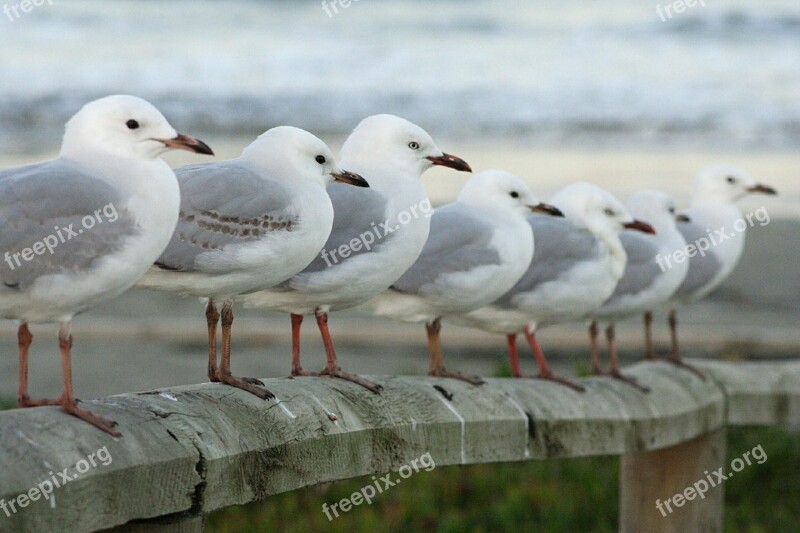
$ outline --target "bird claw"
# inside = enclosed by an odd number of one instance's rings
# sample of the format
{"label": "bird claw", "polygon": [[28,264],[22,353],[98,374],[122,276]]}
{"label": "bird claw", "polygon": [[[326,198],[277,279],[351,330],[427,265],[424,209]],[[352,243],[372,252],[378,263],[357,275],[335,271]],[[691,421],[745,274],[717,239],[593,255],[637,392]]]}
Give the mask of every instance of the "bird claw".
{"label": "bird claw", "polygon": [[467,376],[458,372],[453,371],[449,371],[444,368],[438,368],[429,372],[429,375],[437,377],[442,377],[456,379],[463,381],[476,386],[480,386],[486,382],[479,376]]}
{"label": "bird claw", "polygon": [[613,379],[619,380],[632,386],[644,393],[650,393],[650,388],[640,384],[637,379],[623,374],[618,370],[611,370],[607,375]]}
{"label": "bird claw", "polygon": [[[223,373],[218,370],[216,378],[222,383],[248,392],[264,400],[268,400],[276,397],[271,391],[257,386],[248,380],[253,378],[239,378],[234,376],[229,373]],[[259,384],[264,385],[259,380]]]}
{"label": "bird claw", "polygon": [[24,396],[18,397],[18,408],[24,408],[44,406],[53,406],[62,404],[60,399],[42,399],[32,400],[28,395]]}
{"label": "bird claw", "polygon": [[708,377],[704,372],[689,364],[684,362],[680,355],[671,354],[666,356],[655,356],[649,361],[665,361],[678,367],[688,371],[694,374],[703,381],[707,381]]}
{"label": "bird claw", "polygon": [[379,384],[375,383],[365,379],[355,374],[344,372],[338,366],[334,368],[325,368],[316,375],[323,376],[328,376],[341,379],[355,383],[369,390],[375,394],[380,394],[380,391],[384,388]]}
{"label": "bird claw", "polygon": [[541,372],[532,378],[536,379],[550,381],[563,385],[574,390],[578,392],[584,392],[586,391],[585,387],[575,382],[568,379],[557,376],[553,372],[545,373],[541,373]]}
{"label": "bird claw", "polygon": [[68,414],[76,417],[115,437],[121,437],[121,433],[113,429],[113,428],[117,426],[117,422],[99,416],[87,410],[78,407],[76,401],[68,402],[65,401],[61,403],[62,410]]}
{"label": "bird claw", "polygon": [[289,377],[291,378],[298,377],[316,377],[320,376],[320,372],[307,371],[300,367],[296,368],[293,368]]}

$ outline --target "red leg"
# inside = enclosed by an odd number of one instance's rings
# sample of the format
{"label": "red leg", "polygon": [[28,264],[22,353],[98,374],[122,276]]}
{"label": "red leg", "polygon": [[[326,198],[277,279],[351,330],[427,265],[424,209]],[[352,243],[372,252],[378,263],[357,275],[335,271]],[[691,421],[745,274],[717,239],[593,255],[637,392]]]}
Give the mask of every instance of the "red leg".
{"label": "red leg", "polygon": [[326,352],[327,363],[325,368],[319,375],[327,375],[349,381],[362,386],[374,393],[379,393],[382,388],[381,386],[354,374],[343,372],[338,365],[334,347],[328,328],[328,315],[324,312],[317,312],[316,315],[317,322]]}
{"label": "red leg", "polygon": [[615,334],[615,325],[613,321],[609,323],[606,333],[608,343],[611,366],[609,373],[609,376],[613,378],[627,383],[644,392],[649,392],[650,389],[639,384],[637,380],[631,377],[623,375],[620,370],[619,366]]}
{"label": "red leg", "polygon": [[232,301],[226,301],[223,303],[221,316],[222,322],[222,353],[220,366],[216,373],[217,381],[221,382],[233,387],[241,389],[254,395],[262,399],[269,399],[274,398],[274,394],[263,388],[263,383],[259,380],[252,378],[242,378],[231,375],[231,333],[233,318]]}
{"label": "red leg", "polygon": [[654,359],[655,355],[653,344],[652,333],[652,329],[653,313],[649,311],[644,313],[644,320],[645,342],[645,359],[650,360]]}
{"label": "red leg", "polygon": [[597,321],[592,321],[589,328],[592,371],[594,375],[603,375],[604,373],[602,370],[599,358],[599,350],[597,338],[598,338],[598,325]]}
{"label": "red leg", "polygon": [[535,338],[535,334],[526,326],[524,329],[525,336],[536,358],[539,368],[539,372],[536,378],[544,380],[553,381],[571,388],[577,391],[582,392],[586,391],[584,387],[570,380],[556,376],[550,368]]}
{"label": "red leg", "polygon": [[72,380],[71,361],[72,336],[70,333],[70,326],[69,322],[64,322],[59,329],[59,345],[61,354],[64,391],[60,399],[60,404],[63,411],[82,420],[113,436],[118,437],[122,435],[114,429],[117,423],[94,414],[87,410],[78,407],[77,402],[74,396]]}
{"label": "red leg", "polygon": [[678,343],[677,328],[677,319],[676,310],[672,309],[669,313],[668,318],[668,322],[670,331],[671,341],[671,351],[670,356],[673,360],[677,361],[681,360]]}
{"label": "red leg", "polygon": [[18,332],[19,360],[19,378],[18,401],[18,407],[23,408],[50,405],[60,405],[59,399],[47,399],[31,400],[28,394],[28,363],[29,349],[33,339],[27,323],[24,322],[19,325]]}
{"label": "red leg", "polygon": [[474,385],[479,385],[485,382],[479,376],[466,376],[460,373],[446,370],[444,364],[440,338],[441,322],[441,318],[436,318],[434,321],[426,324],[426,329],[428,341],[430,360],[430,364],[429,375],[439,377],[447,377],[462,380]]}
{"label": "red leg", "polygon": [[302,368],[300,360],[300,333],[303,320],[303,315],[291,313],[292,340],[292,360],[291,377],[304,376],[318,376],[319,372],[312,372],[306,371]]}
{"label": "red leg", "polygon": [[216,331],[220,316],[214,304],[213,300],[209,298],[206,308],[206,315],[208,331],[208,365],[207,374],[211,382],[218,382],[217,374],[216,335]]}
{"label": "red leg", "polygon": [[518,378],[522,377],[521,371],[519,363],[518,353],[516,343],[517,334],[508,334],[507,336],[508,348],[510,359],[512,374],[513,377]]}
{"label": "red leg", "polygon": [[705,380],[706,378],[705,374],[696,368],[684,362],[679,350],[678,344],[677,325],[677,317],[676,310],[672,309],[669,314],[668,320],[671,337],[671,351],[670,356],[666,358],[666,360],[697,375],[700,379]]}

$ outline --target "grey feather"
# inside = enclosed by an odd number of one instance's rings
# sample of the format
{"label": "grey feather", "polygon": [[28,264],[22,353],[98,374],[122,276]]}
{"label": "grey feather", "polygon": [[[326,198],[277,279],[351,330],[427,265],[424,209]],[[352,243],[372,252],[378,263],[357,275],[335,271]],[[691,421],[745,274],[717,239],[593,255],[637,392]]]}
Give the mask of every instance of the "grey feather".
{"label": "grey feather", "polygon": [[187,166],[176,170],[181,192],[181,205],[179,221],[168,246],[155,263],[163,269],[183,271],[209,271],[215,268],[228,268],[234,265],[218,265],[214,267],[202,260],[205,254],[211,254],[230,245],[242,244],[266,238],[272,233],[291,231],[298,221],[296,214],[291,208],[292,196],[290,191],[276,180],[261,176],[247,165],[236,160]]}
{"label": "grey feather", "polygon": [[[25,290],[41,275],[64,274],[90,269],[95,261],[122,248],[125,240],[139,231],[133,214],[124,207],[128,199],[118,190],[72,161],[60,158],[49,162],[0,171],[0,251],[8,254],[0,264],[0,279],[6,286]],[[22,255],[29,248],[42,253],[33,255],[26,253],[29,259]],[[43,249],[47,242],[52,245]],[[93,219],[89,228],[89,217]],[[114,211],[117,217],[112,221]],[[84,228],[84,216],[87,221]]]}
{"label": "grey feather", "polygon": [[467,271],[485,265],[500,264],[501,261],[497,250],[491,247],[492,227],[473,215],[467,208],[459,204],[451,204],[435,211],[431,219],[431,227],[429,237],[421,254],[414,264],[391,288],[397,291],[412,294],[436,292],[435,284],[438,277],[444,274]]}
{"label": "grey feather", "polygon": [[613,304],[626,295],[637,294],[652,286],[662,272],[656,261],[659,248],[653,237],[636,231],[629,230],[620,233],[620,240],[627,254],[627,260],[624,272],[611,297],[607,300],[605,304]]}
{"label": "grey feather", "polygon": [[577,262],[590,261],[597,256],[597,239],[589,230],[576,228],[569,220],[565,218],[534,214],[528,217],[528,221],[533,230],[535,247],[531,265],[519,281],[504,296],[497,300],[498,305],[508,304],[514,295],[524,292],[531,292],[539,285],[556,280],[566,271],[574,267]]}
{"label": "grey feather", "polygon": [[[690,295],[710,282],[722,268],[722,264],[713,251],[708,251],[704,257],[699,254],[687,259],[689,262],[689,267],[687,275],[682,285],[675,294],[676,297],[684,297]],[[692,222],[678,223],[677,227],[687,243],[692,244],[703,238],[708,239],[708,233],[700,226]]]}
{"label": "grey feather", "polygon": [[[357,251],[348,244],[354,239],[364,241],[362,236],[368,233],[372,234],[374,241],[369,247],[373,250],[379,249],[393,238],[393,233],[386,234],[381,225],[385,222],[387,217],[388,199],[382,194],[371,188],[362,188],[340,183],[333,183],[327,188],[334,210],[334,217],[332,231],[322,250],[330,253],[335,252],[341,245],[346,245],[351,253],[346,259],[336,254],[333,260],[335,264],[340,264],[369,251],[363,246]],[[320,253],[309,266],[303,269],[302,274],[323,271],[329,268],[331,259],[325,260]]]}

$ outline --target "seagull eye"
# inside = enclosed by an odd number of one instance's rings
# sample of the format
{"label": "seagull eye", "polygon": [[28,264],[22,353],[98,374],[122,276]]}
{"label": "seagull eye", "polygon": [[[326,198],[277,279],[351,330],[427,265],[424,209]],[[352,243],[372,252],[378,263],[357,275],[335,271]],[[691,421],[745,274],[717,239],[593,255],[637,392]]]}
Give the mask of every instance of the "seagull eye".
{"label": "seagull eye", "polygon": [[670,207],[668,211],[671,214],[675,214],[676,212],[675,208],[674,207]]}
{"label": "seagull eye", "polygon": [[133,119],[131,119],[126,122],[126,125],[129,129],[134,130],[139,128],[140,126],[139,122]]}
{"label": "seagull eye", "polygon": [[519,198],[519,193],[516,191],[512,191],[510,194],[511,197],[514,198]]}
{"label": "seagull eye", "polygon": [[419,143],[415,141],[413,141],[408,144],[408,147],[413,150],[418,150],[420,147]]}
{"label": "seagull eye", "polygon": [[604,214],[610,217],[616,216],[614,210],[610,208],[606,208],[605,210],[604,208]]}
{"label": "seagull eye", "polygon": [[731,176],[728,176],[726,179],[727,183],[732,184],[736,182],[736,181],[735,177]]}
{"label": "seagull eye", "polygon": [[322,155],[318,155],[315,159],[317,163],[321,165],[325,163],[326,162],[326,158]]}

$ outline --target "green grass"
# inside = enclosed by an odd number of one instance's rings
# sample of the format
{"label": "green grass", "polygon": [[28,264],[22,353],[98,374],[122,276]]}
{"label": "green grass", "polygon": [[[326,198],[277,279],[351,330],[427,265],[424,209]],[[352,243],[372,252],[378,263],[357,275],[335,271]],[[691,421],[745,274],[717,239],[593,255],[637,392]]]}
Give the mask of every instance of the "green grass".
{"label": "green grass", "polygon": [[0,410],[12,409],[16,407],[17,403],[16,400],[5,398],[0,398]]}
{"label": "green grass", "polygon": [[[410,530],[449,532],[472,531],[476,532],[517,531],[523,526],[527,529],[557,532],[587,531],[616,532],[618,515],[618,457],[595,458],[437,468],[429,472],[421,471],[399,485],[376,497],[371,505],[363,504],[329,522],[322,511],[322,503],[333,504],[373,481],[367,477],[299,490],[275,496],[263,502],[224,509],[211,515],[207,526],[209,532],[270,531],[302,532],[311,530],[342,531],[387,531]],[[800,520],[800,437],[777,429],[734,429],[729,432],[729,460],[760,444],[768,457],[766,462],[748,467],[725,484],[726,498],[725,530],[731,532],[767,532],[794,529]]]}

